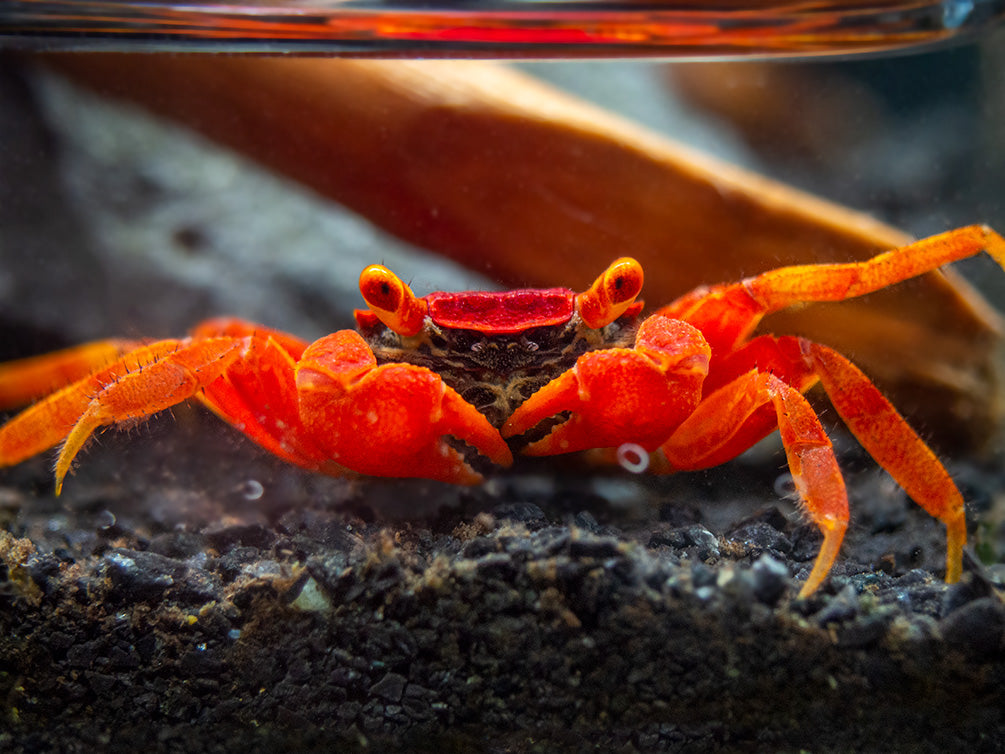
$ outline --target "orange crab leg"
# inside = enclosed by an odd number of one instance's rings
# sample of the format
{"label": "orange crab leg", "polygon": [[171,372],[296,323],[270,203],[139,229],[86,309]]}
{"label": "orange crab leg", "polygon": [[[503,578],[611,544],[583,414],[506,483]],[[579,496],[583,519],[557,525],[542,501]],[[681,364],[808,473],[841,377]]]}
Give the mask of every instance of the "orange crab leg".
{"label": "orange crab leg", "polygon": [[136,349],[111,365],[61,390],[24,411],[0,429],[0,465],[11,465],[55,445],[65,438],[55,468],[57,495],[74,457],[95,429],[105,425],[147,416],[191,397],[199,388],[215,379],[235,356],[240,342],[229,337],[191,342],[171,340],[158,342]]}
{"label": "orange crab leg", "polygon": [[736,456],[735,439],[751,418],[766,409],[772,411],[782,439],[791,472],[802,502],[814,522],[824,534],[824,541],[810,574],[799,595],[804,597],[814,592],[827,576],[839,551],[847,526],[849,515],[846,489],[830,441],[813,409],[800,392],[771,374],[753,369],[706,397],[697,408],[677,429],[661,449],[672,470],[691,470],[705,468],[719,462],[725,447],[730,457]]}
{"label": "orange crab leg", "polygon": [[[802,349],[803,339],[792,336],[777,337],[765,335],[755,338],[737,349],[712,361],[709,374],[703,385],[704,400],[698,411],[708,410],[707,402],[716,391],[753,369],[772,374],[802,394],[820,380],[805,358]],[[776,412],[771,405],[764,404],[742,415],[746,416],[742,424],[731,428],[728,441],[712,441],[710,436],[702,434],[692,449],[681,448],[679,453],[690,453],[702,460],[688,463],[687,469],[709,468],[729,461],[748,449],[778,428]],[[717,408],[721,416],[737,416],[743,409],[728,403]],[[705,443],[711,443],[715,450],[710,453],[701,449]]]}
{"label": "orange crab leg", "polygon": [[731,349],[748,338],[764,315],[799,303],[841,301],[878,290],[985,251],[1005,269],[1005,239],[987,226],[973,225],[945,232],[881,254],[863,262],[790,266],[769,271],[737,283],[697,289],[659,311],[666,316],[684,319],[703,331],[715,351]]}
{"label": "orange crab leg", "polygon": [[[720,386],[725,375],[750,368],[772,374],[802,392],[820,380],[842,419],[867,451],[919,505],[947,526],[947,582],[957,582],[962,572],[962,549],[967,539],[962,496],[940,461],[867,377],[845,357],[827,347],[800,338],[760,336],[716,363],[705,385]],[[691,470],[716,466],[746,450],[779,424],[767,405],[749,405],[752,397],[732,387],[709,391],[693,417],[689,418],[663,448],[674,469]],[[724,425],[720,417],[732,417],[735,423]]]}
{"label": "orange crab leg", "polygon": [[833,404],[851,431],[870,454],[894,479],[912,499],[947,526],[947,555],[946,582],[957,582],[962,574],[962,549],[967,541],[964,502],[961,494],[941,462],[865,375],[847,359],[828,347],[804,341],[815,371]]}
{"label": "orange crab leg", "polygon": [[333,461],[364,474],[395,477],[418,477],[470,485],[483,479],[444,438],[447,434],[464,441],[501,466],[512,464],[512,454],[494,426],[429,369],[407,364],[377,365],[375,356],[359,334],[346,329],[323,338],[308,346],[295,370],[301,419],[307,431]]}
{"label": "orange crab leg", "polygon": [[13,465],[52,447],[64,439],[87,408],[95,394],[130,371],[139,370],[144,362],[150,362],[178,348],[180,341],[163,341],[136,350],[114,363],[58,391],[28,408],[0,428],[0,466]]}
{"label": "orange crab leg", "polygon": [[24,405],[87,376],[119,359],[126,353],[140,346],[142,342],[118,339],[110,339],[83,344],[47,354],[12,361],[0,364],[0,410]]}
{"label": "orange crab leg", "polygon": [[90,401],[67,436],[57,458],[55,469],[55,491],[58,496],[73,459],[93,432],[102,426],[146,417],[193,397],[198,390],[215,380],[236,356],[241,343],[228,337],[180,344],[178,348],[163,357],[146,364],[141,363],[138,369],[118,375],[114,381],[100,389]]}
{"label": "orange crab leg", "polygon": [[580,357],[573,367],[537,391],[512,414],[502,429],[503,437],[511,437],[524,433],[549,417],[569,410],[571,417],[557,426],[544,438],[528,445],[524,452],[531,455],[548,455],[594,448],[617,447],[625,443],[635,443],[649,451],[655,450],[694,408],[700,399],[702,382],[708,370],[709,350],[701,333],[686,323],[657,316],[647,318],[638,330],[635,349],[617,349],[589,352]]}

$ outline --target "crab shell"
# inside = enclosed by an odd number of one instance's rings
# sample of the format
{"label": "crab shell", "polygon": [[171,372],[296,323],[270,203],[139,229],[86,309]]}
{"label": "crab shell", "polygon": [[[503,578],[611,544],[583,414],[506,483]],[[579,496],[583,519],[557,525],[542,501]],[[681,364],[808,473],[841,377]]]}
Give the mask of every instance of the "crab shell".
{"label": "crab shell", "polygon": [[419,300],[427,307],[421,328],[413,335],[402,335],[384,323],[372,309],[354,311],[357,328],[374,353],[378,364],[409,363],[432,370],[499,429],[518,406],[559,374],[572,367],[580,356],[590,351],[614,348],[629,348],[633,343],[643,303],[635,300],[616,320],[599,328],[589,327],[577,310],[577,293],[566,287],[501,291],[433,292]]}

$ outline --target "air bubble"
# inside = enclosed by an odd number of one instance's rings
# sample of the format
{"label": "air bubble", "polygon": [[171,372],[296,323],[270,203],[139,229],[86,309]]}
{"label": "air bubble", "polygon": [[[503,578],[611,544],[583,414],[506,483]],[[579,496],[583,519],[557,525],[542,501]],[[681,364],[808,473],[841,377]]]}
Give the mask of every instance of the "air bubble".
{"label": "air bubble", "polygon": [[638,474],[646,471],[649,465],[649,454],[643,447],[635,443],[625,443],[617,448],[617,459],[619,464],[626,470],[632,473]]}
{"label": "air bubble", "polygon": [[773,485],[773,488],[776,495],[784,499],[797,497],[798,493],[794,479],[791,473],[783,473],[776,478]]}
{"label": "air bubble", "polygon": [[240,485],[240,493],[248,500],[258,500],[264,495],[264,486],[256,480],[250,479]]}
{"label": "air bubble", "polygon": [[106,509],[100,512],[98,515],[97,527],[101,530],[106,531],[112,529],[116,523],[116,516],[110,511]]}

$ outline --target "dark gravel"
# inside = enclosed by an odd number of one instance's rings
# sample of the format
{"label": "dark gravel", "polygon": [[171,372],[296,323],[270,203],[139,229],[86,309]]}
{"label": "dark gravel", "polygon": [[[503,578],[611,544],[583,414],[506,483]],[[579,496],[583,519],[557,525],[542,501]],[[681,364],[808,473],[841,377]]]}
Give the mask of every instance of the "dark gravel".
{"label": "dark gravel", "polygon": [[[422,483],[331,480],[289,470],[200,414],[154,422],[135,436],[108,434],[88,453],[57,502],[43,459],[6,472],[0,491],[6,532],[0,533],[0,687],[4,699],[0,748],[11,752],[157,749],[161,751],[498,751],[1001,750],[1005,745],[1005,613],[999,572],[968,561],[964,581],[949,588],[934,575],[943,557],[941,529],[871,469],[849,474],[856,521],[830,581],[810,600],[795,599],[820,538],[781,502],[770,503],[773,470],[738,462],[716,473],[643,481],[606,477],[545,478],[532,466],[470,491]],[[176,443],[206,464],[157,472]],[[614,500],[619,489],[638,493],[632,505]]]}

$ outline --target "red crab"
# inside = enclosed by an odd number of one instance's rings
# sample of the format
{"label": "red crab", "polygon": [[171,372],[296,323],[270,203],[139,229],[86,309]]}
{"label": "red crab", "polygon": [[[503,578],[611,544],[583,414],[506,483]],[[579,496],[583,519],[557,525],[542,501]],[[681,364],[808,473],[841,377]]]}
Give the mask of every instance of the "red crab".
{"label": "red crab", "polygon": [[293,336],[234,318],[202,322],[186,339],[149,342],[103,341],[0,366],[0,403],[15,404],[56,389],[0,428],[0,465],[12,465],[62,442],[55,468],[57,494],[74,456],[97,428],[144,417],[194,397],[265,448],[292,463],[321,472],[428,478],[470,485],[483,479],[464,454],[509,467],[512,447],[532,456],[636,446],[651,454],[652,468],[664,472],[707,468],[728,461],[778,427],[801,500],[825,539],[801,595],[813,593],[829,572],[842,542],[849,516],[845,487],[829,439],[802,393],[819,381],[858,440],[916,502],[948,527],[947,581],[959,579],[966,535],[963,500],[944,467],[864,374],[831,348],[794,336],[751,335],[764,314],[805,302],[842,300],[874,291],[985,250],[1005,268],[1005,240],[988,228],[971,225],[854,263],[783,267],[739,282],[699,288],[639,322],[643,273],[636,260],[619,258],[582,294],[563,288],[432,294],[419,298],[389,270],[376,264],[362,271],[360,289],[369,309],[356,312],[358,331],[342,330],[309,344]]}

